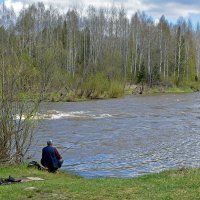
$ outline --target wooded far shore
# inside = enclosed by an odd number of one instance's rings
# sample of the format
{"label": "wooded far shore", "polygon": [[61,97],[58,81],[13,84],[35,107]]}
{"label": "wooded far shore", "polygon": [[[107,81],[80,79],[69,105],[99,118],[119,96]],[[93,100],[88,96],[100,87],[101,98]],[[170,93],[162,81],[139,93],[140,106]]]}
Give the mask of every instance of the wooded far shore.
{"label": "wooded far shore", "polygon": [[146,90],[138,92],[143,93],[156,90],[150,88],[159,88],[158,91],[168,91],[172,88],[181,88],[180,90],[195,91],[199,90],[200,53],[200,23],[194,24],[189,20],[180,17],[175,24],[169,23],[165,16],[161,16],[157,24],[151,17],[142,12],[138,12],[128,17],[125,9],[113,6],[107,9],[91,7],[86,8],[83,15],[82,8],[75,7],[68,9],[65,13],[61,13],[56,9],[52,7],[46,9],[43,3],[35,3],[28,7],[24,7],[19,14],[14,12],[14,10],[6,7],[4,3],[0,5],[0,53],[1,57],[0,74],[0,99],[10,98],[21,99],[31,96],[31,98],[40,98],[52,101],[72,101],[80,99],[112,98],[123,96],[125,86],[129,84],[145,85]]}

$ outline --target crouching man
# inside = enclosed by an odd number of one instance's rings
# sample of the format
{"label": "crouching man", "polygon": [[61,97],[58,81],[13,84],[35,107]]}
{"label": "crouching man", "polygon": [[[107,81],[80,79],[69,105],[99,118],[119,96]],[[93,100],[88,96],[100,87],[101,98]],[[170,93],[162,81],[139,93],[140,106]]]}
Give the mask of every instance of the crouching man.
{"label": "crouching man", "polygon": [[50,141],[47,141],[47,146],[42,149],[42,156],[41,163],[43,166],[48,168],[48,171],[53,173],[57,171],[57,169],[61,167],[63,163],[63,161],[62,157],[59,153],[57,149],[54,146],[53,148],[53,144],[52,140],[48,140]]}

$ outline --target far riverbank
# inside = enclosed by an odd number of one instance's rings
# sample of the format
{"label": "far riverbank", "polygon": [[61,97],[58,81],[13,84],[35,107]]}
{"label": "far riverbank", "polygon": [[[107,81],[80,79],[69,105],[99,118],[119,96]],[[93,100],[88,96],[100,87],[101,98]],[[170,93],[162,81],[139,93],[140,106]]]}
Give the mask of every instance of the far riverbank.
{"label": "far riverbank", "polygon": [[128,85],[128,84],[122,88],[122,86],[119,90],[115,87],[115,91],[111,92],[110,93],[106,92],[99,93],[95,91],[88,96],[84,95],[84,92],[81,96],[79,91],[72,91],[68,93],[65,94],[61,92],[56,92],[48,93],[45,98],[44,100],[46,101],[53,102],[78,102],[92,100],[110,99],[115,98],[121,98],[127,95],[150,95],[169,94],[175,94],[188,93],[199,92],[200,85],[199,85],[195,83],[195,84],[184,85],[179,87],[175,86],[153,86],[151,87],[147,85],[136,84]]}

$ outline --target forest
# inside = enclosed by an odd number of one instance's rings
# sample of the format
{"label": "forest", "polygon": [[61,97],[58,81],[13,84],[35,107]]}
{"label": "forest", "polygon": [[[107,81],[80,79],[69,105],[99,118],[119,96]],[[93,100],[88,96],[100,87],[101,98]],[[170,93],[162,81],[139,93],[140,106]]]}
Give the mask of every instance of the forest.
{"label": "forest", "polygon": [[1,98],[11,92],[10,96],[21,99],[29,97],[33,98],[39,94],[43,100],[60,101],[58,100],[71,101],[77,98],[88,98],[90,99],[123,96],[125,85],[138,84],[144,84],[150,87],[156,86],[169,87],[177,87],[188,85],[192,88],[198,87],[200,67],[200,24],[193,25],[191,21],[180,17],[176,23],[169,23],[165,16],[161,16],[157,24],[151,17],[142,12],[135,13],[131,18],[127,16],[126,11],[123,7],[97,8],[90,6],[84,11],[79,7],[69,8],[65,14],[52,7],[46,8],[43,3],[38,3],[22,9],[20,13],[16,14],[13,9],[8,8],[2,3],[0,10],[0,68],[0,88]]}

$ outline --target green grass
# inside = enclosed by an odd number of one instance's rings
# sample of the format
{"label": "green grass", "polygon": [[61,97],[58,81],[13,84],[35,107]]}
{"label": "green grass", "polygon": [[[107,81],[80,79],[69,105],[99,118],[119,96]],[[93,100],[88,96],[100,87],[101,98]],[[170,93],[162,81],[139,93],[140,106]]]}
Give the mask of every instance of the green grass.
{"label": "green grass", "polygon": [[176,94],[181,93],[188,93],[195,92],[189,87],[170,87],[166,88],[160,87],[152,87],[154,88],[149,88],[147,92],[146,90],[146,93],[154,94],[155,93],[176,93],[174,94],[178,93]]}
{"label": "green grass", "polygon": [[[5,178],[10,175],[17,178],[32,176],[40,177],[46,179],[43,181],[35,181],[27,183],[21,183],[4,186],[0,186],[0,199],[20,200],[31,199],[38,200],[57,199],[92,200],[104,200],[125,199],[144,200],[142,199],[151,200],[172,200],[170,199],[179,200],[191,200],[200,199],[200,169],[183,169],[167,171],[157,174],[151,174],[136,178],[127,179],[117,178],[86,179],[73,175],[68,174],[61,172],[57,174],[51,174],[47,172],[34,169],[27,168],[25,164],[20,166],[0,166],[0,177]],[[33,187],[36,189],[30,191],[24,190],[28,187]]]}
{"label": "green grass", "polygon": [[[168,94],[172,93],[173,94],[186,93],[190,93],[198,91],[195,87],[195,89],[191,87],[187,86],[177,87],[166,87],[158,86],[154,86],[150,88],[150,87],[146,85],[145,84],[144,89],[142,93],[144,95],[161,94],[167,93]],[[139,91],[139,89],[131,90],[129,89],[125,90],[125,92],[126,95],[135,94],[139,94],[140,89]]]}

